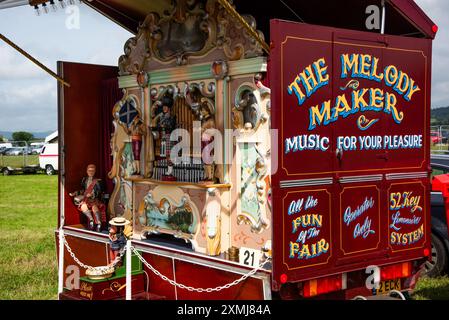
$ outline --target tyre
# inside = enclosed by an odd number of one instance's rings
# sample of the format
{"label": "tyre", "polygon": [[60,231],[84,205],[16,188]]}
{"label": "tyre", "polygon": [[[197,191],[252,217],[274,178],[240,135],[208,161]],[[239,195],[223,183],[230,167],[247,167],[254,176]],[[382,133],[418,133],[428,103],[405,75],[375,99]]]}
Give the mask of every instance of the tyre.
{"label": "tyre", "polygon": [[55,172],[55,171],[52,165],[47,165],[45,168],[45,173],[50,176],[54,174]]}
{"label": "tyre", "polygon": [[436,277],[440,276],[444,274],[447,268],[448,259],[448,255],[445,247],[443,243],[437,236],[432,233],[432,252],[431,261],[426,262],[425,267],[425,274],[429,277]]}
{"label": "tyre", "polygon": [[7,176],[11,174],[10,170],[8,168],[4,168],[2,172],[4,176]]}

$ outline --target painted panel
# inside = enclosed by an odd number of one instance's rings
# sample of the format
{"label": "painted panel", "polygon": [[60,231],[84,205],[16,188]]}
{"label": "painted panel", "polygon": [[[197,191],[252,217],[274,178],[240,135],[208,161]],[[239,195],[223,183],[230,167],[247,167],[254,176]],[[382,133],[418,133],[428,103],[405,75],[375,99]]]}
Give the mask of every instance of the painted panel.
{"label": "painted panel", "polygon": [[[148,291],[154,294],[164,297],[168,300],[176,300],[176,288],[167,282],[162,280],[157,276],[150,270],[144,265],[144,269],[148,277]],[[173,259],[157,255],[147,253],[143,253],[144,259],[149,263],[157,270],[162,274],[166,276],[171,279],[174,279],[174,264]]]}
{"label": "painted panel", "polygon": [[160,185],[156,182],[134,183],[134,238],[140,240],[150,238],[154,239],[154,235],[166,235],[167,244],[176,247],[181,250],[191,250],[195,252],[225,258],[225,251],[229,246],[229,236],[223,228],[222,224],[227,198],[222,195],[225,189],[215,188],[204,188],[193,185]]}
{"label": "painted panel", "polygon": [[364,254],[379,249],[381,238],[381,191],[379,185],[370,185],[368,186],[355,186],[343,187],[340,197],[340,209],[339,213],[340,233],[340,248],[344,256],[350,256]]}
{"label": "painted panel", "polygon": [[[228,284],[241,277],[242,275],[196,264],[180,261],[175,261],[175,268],[176,280],[180,283],[197,288],[212,288]],[[218,294],[198,293],[180,289],[177,290],[177,298],[180,300],[235,300],[264,300],[263,280],[252,278],[251,277],[237,285],[222,291]]]}
{"label": "painted panel", "polygon": [[107,174],[106,170],[101,162],[101,156],[105,147],[102,143],[102,124],[104,116],[101,109],[101,101],[102,97],[101,86],[102,81],[116,76],[118,71],[116,67],[103,66],[66,62],[58,62],[58,72],[64,79],[70,83],[71,87],[60,86],[58,91],[59,129],[59,148],[65,152],[60,152],[59,180],[64,182],[63,188],[59,183],[59,194],[63,193],[63,203],[60,203],[60,210],[64,210],[66,225],[76,225],[84,222],[84,217],[78,210],[69,194],[79,189],[82,177],[86,174],[86,166],[91,163],[96,164],[97,168],[97,176],[105,181]]}
{"label": "painted panel", "polygon": [[[87,265],[94,266],[104,266],[109,263],[108,246],[106,243],[89,240],[73,236],[66,235],[66,240],[78,259]],[[73,276],[75,272],[73,268],[78,268],[80,277],[84,277],[86,270],[78,266],[78,265],[69,254],[66,248],[64,248],[64,264],[63,268],[68,272],[64,272],[64,285],[66,289],[74,289],[72,288],[67,288],[67,283],[73,286],[75,285]],[[55,234],[56,248],[59,248],[59,236],[57,232]],[[59,250],[57,250],[57,254],[59,254]],[[69,281],[66,280],[70,277]]]}
{"label": "painted panel", "polygon": [[267,227],[267,220],[265,216],[264,203],[260,203],[258,194],[259,190],[258,185],[260,177],[259,176],[259,172],[255,169],[257,166],[260,158],[262,158],[254,143],[242,143],[241,154],[241,179],[240,184],[241,188],[240,192],[241,200],[241,211],[238,215],[238,219],[247,220],[247,224],[251,225],[253,229],[258,231]]}
{"label": "painted panel", "polygon": [[319,190],[304,190],[287,192],[282,201],[282,221],[283,246],[282,250],[283,254],[283,269],[290,271],[295,270],[315,267],[326,265],[329,261],[332,255],[332,251],[331,198],[331,193],[325,189]]}
{"label": "painted panel", "polygon": [[388,113],[388,108],[395,108],[389,105],[390,99],[396,98],[390,94],[381,78],[383,77],[384,63],[383,55],[385,46],[381,43],[382,35],[363,36],[363,38],[354,36],[349,37],[344,33],[335,32],[333,46],[333,57],[335,69],[332,78],[333,95],[331,101],[332,114],[328,120],[324,120],[320,125],[328,125],[333,127],[334,140],[333,142],[336,153],[335,162],[335,171],[351,174],[366,174],[370,171],[381,170],[385,168],[387,155],[389,151],[385,146],[384,136],[387,132],[389,122],[394,121],[392,116],[393,112]]}
{"label": "painted panel", "polygon": [[[372,264],[380,265],[421,258],[425,256],[424,249],[429,248],[429,226],[422,220],[429,219],[427,195],[429,182],[426,176],[429,161],[428,138],[430,105],[429,100],[430,87],[429,80],[431,40],[390,36],[274,20],[271,24],[272,49],[270,63],[270,79],[273,103],[272,128],[279,130],[278,139],[279,151],[272,156],[272,161],[279,160],[279,169],[272,177],[273,203],[273,289],[279,291],[282,279],[294,282],[352,270],[363,269]],[[296,230],[288,216],[288,205],[294,200],[290,195],[307,190],[315,191],[326,188],[331,200],[327,213],[320,209],[312,214],[323,214],[323,226],[320,235],[326,237],[325,216],[329,222],[329,251],[318,256],[311,255],[318,265],[313,268],[306,268],[315,264],[308,261],[290,262],[288,248],[292,247],[301,255],[302,244],[295,240],[291,231]],[[417,212],[423,225],[403,226],[404,231],[389,230],[395,211],[389,208],[391,194],[410,194],[415,197],[421,196],[422,212]],[[408,185],[409,190],[394,185],[395,181]],[[414,222],[413,212],[401,212]],[[419,188],[413,183],[422,177]],[[398,242],[408,243],[406,250]],[[284,228],[281,235],[277,226]]]}
{"label": "painted panel", "polygon": [[389,199],[388,212],[388,225],[389,247],[393,253],[401,253],[419,248],[424,248],[426,244],[428,224],[427,205],[429,195],[427,188],[422,181],[416,182],[404,182],[392,183],[388,190]]}

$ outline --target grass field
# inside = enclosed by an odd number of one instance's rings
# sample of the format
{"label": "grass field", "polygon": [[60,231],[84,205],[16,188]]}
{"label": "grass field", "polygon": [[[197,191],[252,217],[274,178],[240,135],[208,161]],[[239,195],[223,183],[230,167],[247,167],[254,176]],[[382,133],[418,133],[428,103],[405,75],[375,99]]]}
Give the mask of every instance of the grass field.
{"label": "grass field", "polygon": [[57,222],[57,176],[48,176],[42,175],[24,175],[0,176],[0,299],[57,299],[57,269],[54,233]]}
{"label": "grass field", "polygon": [[443,278],[433,279],[425,278],[421,279],[416,288],[413,298],[417,300],[449,300],[449,277],[441,277]]}
{"label": "grass field", "polygon": [[[57,176],[38,175],[24,175],[0,176],[0,300],[9,299],[57,299],[57,266],[54,233],[57,222]],[[437,279],[422,279],[417,286],[414,298],[418,300],[449,300],[449,277]]]}

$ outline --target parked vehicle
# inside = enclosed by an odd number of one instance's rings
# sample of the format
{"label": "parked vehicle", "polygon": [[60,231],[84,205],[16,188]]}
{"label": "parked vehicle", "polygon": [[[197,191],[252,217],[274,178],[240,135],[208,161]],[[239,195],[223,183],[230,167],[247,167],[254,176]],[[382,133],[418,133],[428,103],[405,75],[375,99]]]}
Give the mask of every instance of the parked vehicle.
{"label": "parked vehicle", "polygon": [[31,146],[30,149],[30,154],[36,155],[41,154],[42,150],[43,150],[44,146]]}
{"label": "parked vehicle", "polygon": [[439,132],[435,131],[431,131],[431,143],[434,145],[438,144],[443,142],[443,138],[441,134]]}
{"label": "parked vehicle", "polygon": [[[432,241],[432,260],[427,262],[425,266],[425,272],[427,276],[432,277],[441,276],[448,272],[449,254],[449,236],[447,220],[447,210],[442,192],[436,188],[436,184],[434,182],[431,195],[431,219]],[[432,174],[433,180],[438,176],[449,174],[449,156],[446,156],[445,160],[443,156],[432,156]]]}
{"label": "parked vehicle", "polygon": [[2,149],[11,148],[13,147],[12,144],[13,143],[0,143],[0,150]]}
{"label": "parked vehicle", "polygon": [[43,147],[41,152],[39,156],[39,164],[40,168],[44,170],[47,175],[53,175],[59,169],[58,156],[58,143],[48,143]]}
{"label": "parked vehicle", "polygon": [[10,149],[4,153],[6,154],[4,155],[15,156],[23,155],[26,150],[24,147],[15,147]]}
{"label": "parked vehicle", "polygon": [[442,142],[443,144],[447,144],[449,141],[449,131],[445,130],[442,130],[441,132],[442,138]]}
{"label": "parked vehicle", "polygon": [[38,148],[36,147],[42,148],[45,144],[45,142],[34,142],[30,144],[31,147],[35,147]]}
{"label": "parked vehicle", "polygon": [[[16,145],[15,147],[8,148],[1,151],[0,166],[0,173],[4,175],[9,175],[15,173],[19,173],[30,174],[37,173],[40,169],[38,163],[32,163],[38,160],[34,157],[30,158],[29,155],[32,155],[35,150],[24,141],[15,141],[10,143]],[[19,145],[26,145],[24,146],[17,146]]]}
{"label": "parked vehicle", "polygon": [[35,165],[30,165],[26,166],[17,168],[9,166],[4,167],[0,167],[0,174],[3,174],[4,176],[8,176],[8,175],[21,173],[26,174],[33,174],[37,173],[40,169],[39,166]]}

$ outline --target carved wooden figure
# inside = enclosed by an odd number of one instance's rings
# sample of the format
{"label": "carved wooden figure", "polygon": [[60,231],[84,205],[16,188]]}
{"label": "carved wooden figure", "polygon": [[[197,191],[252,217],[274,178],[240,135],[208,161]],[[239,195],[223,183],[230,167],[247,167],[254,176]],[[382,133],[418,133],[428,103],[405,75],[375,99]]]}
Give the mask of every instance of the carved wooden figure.
{"label": "carved wooden figure", "polygon": [[211,149],[213,145],[212,143],[214,140],[214,132],[216,129],[216,127],[213,109],[213,105],[207,98],[203,98],[200,109],[201,131],[202,154],[202,158],[204,165],[204,182],[214,182],[214,155]]}
{"label": "carved wooden figure", "polygon": [[147,130],[146,126],[139,116],[136,116],[128,128],[128,133],[131,137],[132,144],[132,148],[134,159],[133,164],[134,174],[140,175],[141,171],[140,166],[141,153],[142,147],[142,140],[144,135],[146,134]]}
{"label": "carved wooden figure", "polygon": [[221,220],[221,200],[219,196],[219,192],[213,188],[209,188],[204,209],[204,217],[206,225],[207,254],[211,256],[217,256],[221,254],[221,231],[222,227]]}
{"label": "carved wooden figure", "polygon": [[88,228],[91,230],[101,231],[102,223],[102,214],[105,215],[105,205],[102,200],[102,188],[99,179],[95,178],[96,170],[96,166],[93,164],[88,165],[86,170],[87,176],[82,179],[81,186],[81,190],[68,194],[72,197],[74,197],[74,201],[78,208],[88,219]]}

